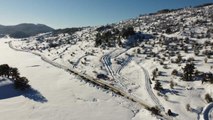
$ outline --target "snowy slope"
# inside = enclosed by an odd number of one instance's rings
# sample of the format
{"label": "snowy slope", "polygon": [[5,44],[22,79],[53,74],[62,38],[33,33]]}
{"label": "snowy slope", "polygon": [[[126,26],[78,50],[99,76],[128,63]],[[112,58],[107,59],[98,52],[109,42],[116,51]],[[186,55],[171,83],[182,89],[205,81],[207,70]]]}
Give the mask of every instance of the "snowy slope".
{"label": "snowy slope", "polygon": [[[173,113],[172,119],[183,120],[192,120],[207,119],[203,113],[205,107],[209,103],[204,99],[207,93],[213,96],[212,89],[212,85],[208,82],[202,84],[203,76],[213,71],[213,18],[213,5],[195,8],[186,8],[166,13],[140,16],[139,17],[107,26],[102,26],[105,30],[97,30],[101,27],[89,27],[70,35],[65,33],[56,35],[40,35],[28,38],[27,40],[12,40],[11,45],[17,49],[24,50],[36,53],[46,57],[50,60],[58,64],[63,65],[82,74],[96,78],[99,76],[105,76],[105,78],[99,78],[98,80],[109,84],[124,91],[126,95],[136,98],[145,103],[150,107],[157,106],[163,115],[164,119],[169,116],[164,114],[170,109]],[[194,77],[195,81],[184,81],[180,78],[183,73],[183,67],[190,62],[194,63],[198,75]],[[108,43],[103,42],[100,46],[96,46],[97,34],[103,35],[109,31],[112,37],[108,39]],[[144,119],[149,118],[150,112],[142,109],[138,112],[136,108],[137,114],[133,119]],[[132,26],[136,34],[126,38],[121,35],[123,29],[128,28],[128,26]],[[164,89],[160,91],[154,89],[157,79]],[[153,79],[153,71],[158,69],[156,77]],[[128,119],[135,115],[126,116],[122,119]],[[175,69],[178,73],[177,75],[171,74]],[[126,102],[124,107],[129,106],[130,102]],[[116,36],[115,32],[117,30],[121,32]],[[212,109],[208,114],[211,118]],[[102,37],[101,41],[106,41],[104,37]],[[190,106],[188,111],[186,106]],[[144,118],[142,113],[146,114]],[[171,87],[171,83],[173,83],[173,87]],[[140,107],[137,105],[133,107]],[[113,100],[118,98],[113,98]]]}

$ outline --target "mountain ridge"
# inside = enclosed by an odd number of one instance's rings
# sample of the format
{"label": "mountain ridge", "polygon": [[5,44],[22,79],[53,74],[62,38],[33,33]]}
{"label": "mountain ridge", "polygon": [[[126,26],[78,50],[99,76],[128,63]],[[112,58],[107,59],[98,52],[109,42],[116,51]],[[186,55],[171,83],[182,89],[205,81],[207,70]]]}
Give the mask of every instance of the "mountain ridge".
{"label": "mountain ridge", "polygon": [[23,38],[36,35],[37,34],[46,32],[50,32],[54,30],[54,29],[46,25],[42,24],[25,23],[20,23],[22,24],[14,25],[0,25],[0,34],[6,35],[7,34],[11,36],[11,37],[18,38]]}

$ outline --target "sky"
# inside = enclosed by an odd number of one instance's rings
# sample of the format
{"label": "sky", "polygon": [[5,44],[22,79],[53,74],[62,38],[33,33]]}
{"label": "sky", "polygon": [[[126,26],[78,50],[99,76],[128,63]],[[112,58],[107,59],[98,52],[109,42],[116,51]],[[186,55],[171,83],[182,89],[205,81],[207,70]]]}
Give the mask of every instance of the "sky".
{"label": "sky", "polygon": [[45,24],[56,29],[61,28],[73,27],[90,26],[103,25],[117,22],[131,18],[136,17],[142,14],[151,13],[161,9],[165,9],[180,8],[189,6],[193,6],[205,3],[213,3],[213,0],[0,0],[0,25],[14,25],[22,23],[33,23],[37,24],[38,23]]}

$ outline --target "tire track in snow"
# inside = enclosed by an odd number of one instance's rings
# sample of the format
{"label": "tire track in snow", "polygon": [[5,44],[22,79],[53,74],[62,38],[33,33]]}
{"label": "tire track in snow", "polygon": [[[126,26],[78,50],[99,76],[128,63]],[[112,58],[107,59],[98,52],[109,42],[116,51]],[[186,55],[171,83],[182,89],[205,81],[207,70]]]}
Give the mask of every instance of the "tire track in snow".
{"label": "tire track in snow", "polygon": [[141,67],[143,69],[145,77],[146,87],[147,90],[150,96],[155,103],[160,109],[160,110],[165,111],[165,109],[158,99],[153,92],[151,87],[149,74],[147,70],[145,68]]}
{"label": "tire track in snow", "polygon": [[[125,80],[125,78],[124,78],[119,74],[122,69],[132,60],[132,56],[129,56],[125,63],[120,67],[117,69],[115,73],[114,72],[111,67],[111,58],[110,54],[111,54],[117,50],[116,48],[116,50],[109,53],[103,56],[103,59],[102,59],[105,66],[110,73],[111,75],[114,79],[114,80],[118,80],[117,83],[121,86],[127,89],[125,85],[121,84],[123,82],[119,82],[122,81],[119,79]],[[151,98],[155,104],[159,107],[161,111],[165,111],[165,109],[158,99],[153,92],[151,87],[149,75],[148,71],[142,67],[141,67],[144,72],[145,77],[145,81],[146,89]],[[126,49],[125,51],[121,52],[122,54],[125,53]],[[119,56],[120,54],[119,55],[115,55],[115,56]]]}
{"label": "tire track in snow", "polygon": [[116,75],[120,75],[121,70],[131,62],[132,58],[132,56],[129,56],[127,60],[116,70]]}

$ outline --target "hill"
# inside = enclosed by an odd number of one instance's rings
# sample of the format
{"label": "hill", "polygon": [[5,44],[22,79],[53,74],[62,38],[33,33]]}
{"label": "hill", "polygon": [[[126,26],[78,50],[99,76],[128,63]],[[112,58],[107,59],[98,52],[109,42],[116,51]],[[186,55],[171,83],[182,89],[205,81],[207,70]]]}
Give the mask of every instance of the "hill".
{"label": "hill", "polygon": [[[44,60],[67,71],[70,71],[80,76],[84,76],[81,81],[93,79],[94,82],[84,81],[89,84],[94,87],[98,87],[93,82],[106,84],[103,87],[108,91],[117,90],[112,96],[130,96],[126,99],[148,106],[151,113],[157,114],[162,114],[162,118],[156,118],[161,119],[165,119],[169,116],[173,117],[178,120],[191,120],[200,119],[211,120],[213,115],[213,109],[212,105],[207,103],[213,102],[213,30],[213,4],[205,4],[200,6],[177,9],[164,9],[151,14],[144,15],[117,23],[100,26],[91,27],[87,27],[79,29],[64,29],[55,31],[54,34],[42,34],[23,40],[13,40],[10,44],[11,48],[28,52],[38,55]],[[139,120],[135,118],[148,119],[144,116],[143,109],[135,109],[131,106],[127,106],[132,111],[137,111],[135,117],[131,120]],[[137,108],[140,105],[136,104]]]}
{"label": "hill", "polygon": [[46,32],[50,32],[54,30],[54,29],[48,26],[41,24],[34,24],[22,23],[24,24],[20,24],[12,26],[6,26],[0,25],[0,34],[9,34],[11,37],[16,38],[23,38],[36,35],[37,34]]}

